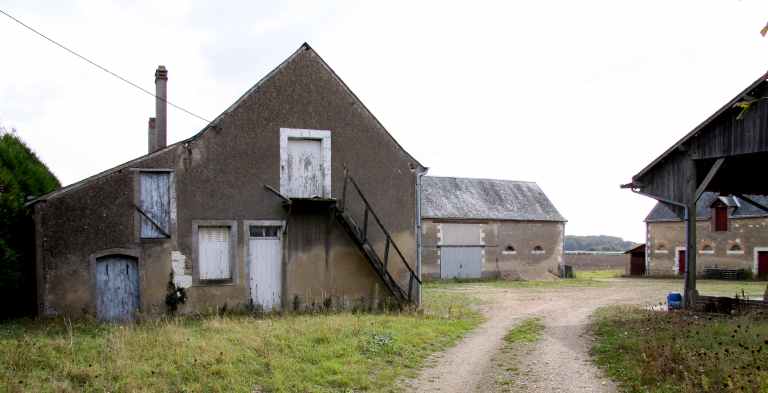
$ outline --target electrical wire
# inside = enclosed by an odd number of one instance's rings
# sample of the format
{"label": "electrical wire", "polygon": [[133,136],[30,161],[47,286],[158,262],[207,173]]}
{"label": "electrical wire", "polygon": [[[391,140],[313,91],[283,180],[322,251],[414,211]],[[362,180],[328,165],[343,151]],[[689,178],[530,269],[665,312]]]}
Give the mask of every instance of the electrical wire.
{"label": "electrical wire", "polygon": [[102,66],[73,50],[54,40],[1,9],[0,12],[15,22],[29,30],[53,44],[75,56],[88,63],[131,86],[149,95],[165,102],[169,105],[209,124],[212,122],[182,107],[171,102],[164,98],[158,96],[135,83]]}

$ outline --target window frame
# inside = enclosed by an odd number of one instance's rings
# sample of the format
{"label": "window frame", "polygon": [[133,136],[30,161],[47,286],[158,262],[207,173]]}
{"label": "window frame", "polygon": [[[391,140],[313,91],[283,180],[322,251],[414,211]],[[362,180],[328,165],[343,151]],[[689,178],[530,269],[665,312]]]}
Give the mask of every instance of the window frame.
{"label": "window frame", "polygon": [[290,139],[319,140],[321,143],[321,150],[323,165],[323,198],[332,198],[332,179],[331,134],[330,130],[303,129],[285,128],[280,128],[280,138],[279,142],[280,158],[280,171],[279,175],[280,183],[280,192],[291,197],[288,193],[289,186],[287,177],[288,147],[288,143]]}
{"label": "window frame", "polygon": [[[237,220],[192,220],[193,229],[192,231],[193,249],[192,278],[193,286],[222,285],[233,285],[237,283],[239,279],[238,262],[239,258]],[[229,231],[229,256],[230,278],[226,279],[200,279],[200,266],[199,243],[199,229],[202,227],[228,227]]]}
{"label": "window frame", "polygon": [[728,206],[720,204],[712,207],[712,232],[727,232],[729,229],[729,217]]}
{"label": "window frame", "polygon": [[[177,210],[176,181],[175,170],[167,168],[131,168],[133,175],[133,206],[132,206],[134,221],[135,242],[154,242],[171,240],[177,238]],[[141,231],[141,226],[143,214],[138,211],[141,205],[141,174],[146,172],[163,173],[169,173],[169,205],[170,212],[168,237],[143,237]]]}

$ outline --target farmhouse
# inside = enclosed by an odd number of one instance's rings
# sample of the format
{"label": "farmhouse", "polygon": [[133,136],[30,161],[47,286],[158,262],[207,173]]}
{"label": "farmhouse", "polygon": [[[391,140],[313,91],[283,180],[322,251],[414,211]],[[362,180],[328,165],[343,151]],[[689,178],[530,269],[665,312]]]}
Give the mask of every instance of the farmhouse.
{"label": "farmhouse", "polygon": [[[697,274],[702,274],[706,268],[742,269],[752,271],[755,276],[764,277],[768,276],[768,213],[735,196],[720,196],[716,193],[705,192],[697,203],[697,231],[698,253]],[[685,270],[686,249],[683,220],[677,217],[673,210],[663,203],[658,203],[646,217],[647,245],[645,264],[647,275],[660,275],[683,274]],[[748,196],[753,200],[763,204],[768,203],[768,197],[758,196]]]}
{"label": "farmhouse", "polygon": [[318,307],[376,307],[383,302],[417,302],[420,278],[416,274],[417,181],[426,168],[407,153],[310,46],[306,43],[191,139],[165,146],[167,71],[162,65],[156,72],[157,115],[149,121],[149,154],[39,198],[32,202],[36,221],[38,301],[41,315],[93,315],[102,320],[129,320],[138,312],[150,315],[165,312],[170,283],[185,290],[187,299],[180,312],[203,312],[216,309],[251,306],[267,310]]}
{"label": "farmhouse", "polygon": [[558,267],[563,262],[564,229],[566,221],[535,182],[427,176],[422,179],[422,276],[426,278],[466,278],[499,277],[514,279],[540,279],[557,275]]}

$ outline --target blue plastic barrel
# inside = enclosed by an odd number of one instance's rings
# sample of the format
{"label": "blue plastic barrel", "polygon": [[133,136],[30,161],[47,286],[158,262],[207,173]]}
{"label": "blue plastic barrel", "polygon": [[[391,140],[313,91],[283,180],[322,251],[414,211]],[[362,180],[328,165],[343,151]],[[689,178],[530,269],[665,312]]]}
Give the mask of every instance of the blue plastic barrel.
{"label": "blue plastic barrel", "polygon": [[681,309],[682,307],[682,296],[680,293],[676,292],[670,292],[667,297],[667,302],[669,311],[670,310],[677,309]]}

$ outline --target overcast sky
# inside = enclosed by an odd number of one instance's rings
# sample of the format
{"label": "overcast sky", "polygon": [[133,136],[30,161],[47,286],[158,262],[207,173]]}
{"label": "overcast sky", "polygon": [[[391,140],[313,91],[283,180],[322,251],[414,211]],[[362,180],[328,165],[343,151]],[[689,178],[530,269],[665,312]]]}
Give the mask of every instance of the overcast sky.
{"label": "overcast sky", "polygon": [[[567,234],[610,234],[642,242],[645,229],[643,219],[655,202],[618,187],[768,69],[768,40],[758,34],[768,19],[768,2],[753,0],[587,0],[483,2],[411,1],[288,2],[134,1],[0,1],[0,8],[153,92],[155,66],[165,64],[169,71],[169,100],[211,120],[305,41],[317,50],[402,145],[436,175],[537,181],[567,220]],[[14,128],[66,185],[146,153],[146,121],[155,112],[153,99],[45,41],[0,14],[0,124]],[[202,121],[169,107],[169,143],[189,137],[205,126]]]}

